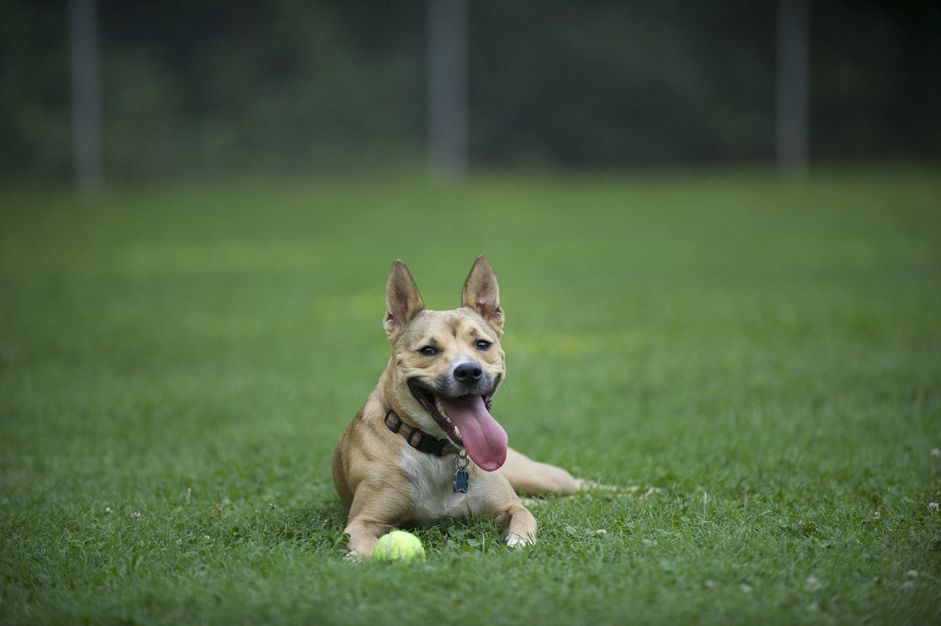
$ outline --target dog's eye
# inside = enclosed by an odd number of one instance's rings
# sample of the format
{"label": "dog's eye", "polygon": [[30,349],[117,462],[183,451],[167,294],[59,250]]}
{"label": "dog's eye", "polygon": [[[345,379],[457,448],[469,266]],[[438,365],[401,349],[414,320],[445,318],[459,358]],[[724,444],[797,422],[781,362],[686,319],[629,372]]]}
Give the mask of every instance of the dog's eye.
{"label": "dog's eye", "polygon": [[437,355],[439,351],[436,347],[430,346],[424,346],[417,351],[424,356],[432,356]]}
{"label": "dog's eye", "polygon": [[487,350],[492,346],[492,342],[485,340],[476,340],[475,344],[476,348],[483,351]]}

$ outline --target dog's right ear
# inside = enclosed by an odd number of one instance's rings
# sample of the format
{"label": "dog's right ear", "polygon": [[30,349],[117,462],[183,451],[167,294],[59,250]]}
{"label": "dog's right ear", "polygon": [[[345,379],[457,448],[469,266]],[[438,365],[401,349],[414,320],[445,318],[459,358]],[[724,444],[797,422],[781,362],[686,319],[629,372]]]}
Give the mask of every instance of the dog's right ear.
{"label": "dog's right ear", "polygon": [[389,272],[386,289],[386,305],[387,311],[384,322],[385,331],[390,340],[394,341],[400,332],[414,316],[424,308],[422,299],[411,273],[402,260],[396,260],[392,265]]}

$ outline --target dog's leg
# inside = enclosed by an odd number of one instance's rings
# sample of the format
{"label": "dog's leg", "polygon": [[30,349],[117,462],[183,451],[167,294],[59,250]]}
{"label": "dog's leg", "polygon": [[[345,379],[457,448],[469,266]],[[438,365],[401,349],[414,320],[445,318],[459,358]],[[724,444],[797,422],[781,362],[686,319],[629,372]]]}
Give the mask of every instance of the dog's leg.
{"label": "dog's leg", "polygon": [[[408,491],[408,485],[389,484],[379,485],[364,482],[358,485],[351,504],[347,526],[344,532],[349,536],[348,548],[354,557],[370,557],[379,538],[386,533],[395,525],[408,519],[411,503],[406,495]],[[390,493],[395,495],[389,497]]]}
{"label": "dog's leg", "polygon": [[370,557],[379,537],[391,530],[391,524],[363,516],[351,519],[344,532],[349,536],[348,548],[352,556],[360,557]]}
{"label": "dog's leg", "polygon": [[571,495],[583,487],[584,481],[575,478],[564,469],[551,465],[534,461],[521,453],[510,448],[507,453],[506,461],[499,471],[505,476],[515,491],[530,496],[534,496],[550,494]]}
{"label": "dog's leg", "polygon": [[535,542],[536,538],[537,524],[535,518],[522,503],[505,477],[496,472],[486,476],[484,513],[490,516],[497,525],[505,529],[504,537],[507,544],[512,547],[521,547]]}
{"label": "dog's leg", "polygon": [[508,507],[507,512],[509,516],[505,540],[508,546],[515,547],[522,547],[528,544],[535,543],[537,527],[537,523],[534,517],[527,508],[518,502]]}

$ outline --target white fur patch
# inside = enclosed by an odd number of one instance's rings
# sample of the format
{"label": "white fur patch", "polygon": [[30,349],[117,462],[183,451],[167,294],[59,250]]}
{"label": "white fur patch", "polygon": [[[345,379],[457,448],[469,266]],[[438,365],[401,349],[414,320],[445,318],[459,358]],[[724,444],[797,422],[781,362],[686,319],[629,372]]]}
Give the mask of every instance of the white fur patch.
{"label": "white fur patch", "polygon": [[509,535],[506,539],[506,544],[511,547],[516,548],[522,548],[535,543],[535,537],[520,537],[516,535]]}
{"label": "white fur patch", "polygon": [[478,499],[453,491],[453,481],[455,469],[455,457],[451,455],[440,457],[416,451],[410,448],[403,451],[400,458],[401,467],[408,473],[412,480],[412,496],[415,504],[414,521],[420,523],[429,523],[442,518],[455,518],[480,514],[481,504]]}

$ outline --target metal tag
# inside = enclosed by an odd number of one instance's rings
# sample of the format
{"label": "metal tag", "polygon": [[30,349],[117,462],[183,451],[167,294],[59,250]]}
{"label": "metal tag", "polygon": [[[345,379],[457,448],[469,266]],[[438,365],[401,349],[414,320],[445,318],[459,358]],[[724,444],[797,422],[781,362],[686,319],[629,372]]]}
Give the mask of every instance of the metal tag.
{"label": "metal tag", "polygon": [[467,471],[460,469],[455,472],[453,484],[453,491],[459,493],[466,494],[468,490],[469,475]]}
{"label": "metal tag", "polygon": [[453,483],[453,492],[466,494],[469,487],[469,473],[465,470],[469,463],[465,450],[460,450],[455,461],[455,471]]}

